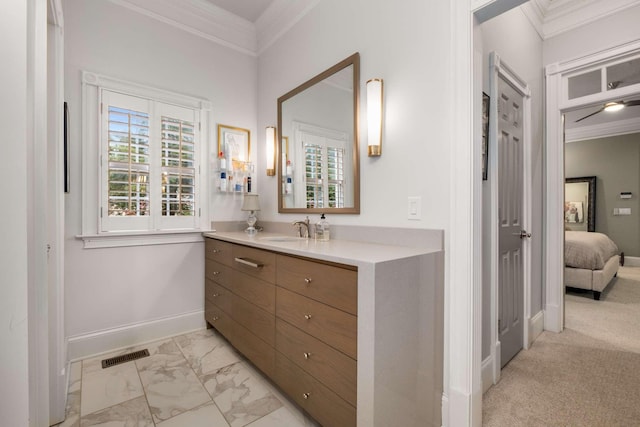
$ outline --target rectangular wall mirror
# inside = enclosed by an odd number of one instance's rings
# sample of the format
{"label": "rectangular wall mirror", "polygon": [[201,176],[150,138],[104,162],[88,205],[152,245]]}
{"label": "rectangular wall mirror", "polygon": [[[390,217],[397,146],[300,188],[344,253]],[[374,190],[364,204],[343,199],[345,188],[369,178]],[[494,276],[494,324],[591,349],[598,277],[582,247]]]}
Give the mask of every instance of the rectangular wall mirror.
{"label": "rectangular wall mirror", "polygon": [[279,135],[278,154],[278,208],[280,213],[342,213],[355,214],[360,213],[358,120],[359,114],[359,53],[349,57],[278,98],[278,131]]}
{"label": "rectangular wall mirror", "polygon": [[566,178],[565,183],[565,203],[564,212],[565,230],[595,232],[595,210],[596,178],[594,175],[589,177]]}

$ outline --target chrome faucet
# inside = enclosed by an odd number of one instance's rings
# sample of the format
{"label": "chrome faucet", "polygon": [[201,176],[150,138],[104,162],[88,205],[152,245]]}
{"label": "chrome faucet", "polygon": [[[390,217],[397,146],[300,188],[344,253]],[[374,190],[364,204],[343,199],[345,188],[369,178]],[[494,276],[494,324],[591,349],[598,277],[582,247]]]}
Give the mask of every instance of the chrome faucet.
{"label": "chrome faucet", "polygon": [[[298,220],[293,222],[292,225],[296,227],[297,227],[298,233],[298,237],[305,238],[309,238],[310,236],[309,221],[310,221],[308,216],[303,220]],[[304,231],[303,233],[303,229],[304,227]]]}

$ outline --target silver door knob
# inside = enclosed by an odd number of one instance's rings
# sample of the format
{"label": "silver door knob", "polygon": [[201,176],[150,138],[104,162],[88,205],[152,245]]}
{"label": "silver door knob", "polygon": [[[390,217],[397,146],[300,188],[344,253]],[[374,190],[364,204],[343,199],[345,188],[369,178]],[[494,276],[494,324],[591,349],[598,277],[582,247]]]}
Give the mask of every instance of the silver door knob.
{"label": "silver door knob", "polygon": [[305,359],[309,359],[311,357],[311,353],[309,352],[304,352],[303,354]]}
{"label": "silver door knob", "polygon": [[306,320],[310,320],[312,318],[311,314],[305,314],[304,316]]}
{"label": "silver door knob", "polygon": [[303,393],[303,397],[305,400],[309,398],[310,394],[311,393]]}
{"label": "silver door knob", "polygon": [[529,238],[531,237],[531,233],[529,233],[525,230],[522,230],[518,233],[513,233],[513,235],[518,235],[520,239]]}

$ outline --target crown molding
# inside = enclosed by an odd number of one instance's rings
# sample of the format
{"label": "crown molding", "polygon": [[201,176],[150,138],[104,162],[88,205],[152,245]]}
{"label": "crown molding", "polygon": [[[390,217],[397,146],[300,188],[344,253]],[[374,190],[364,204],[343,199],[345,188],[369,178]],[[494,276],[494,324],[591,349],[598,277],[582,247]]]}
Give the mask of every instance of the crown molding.
{"label": "crown molding", "polygon": [[640,133],[640,120],[636,119],[626,119],[617,121],[588,126],[583,126],[571,129],[567,129],[565,132],[565,142],[568,143],[599,138],[601,138],[636,133]]}
{"label": "crown molding", "polygon": [[256,23],[258,49],[257,51],[258,55],[262,53],[298,22],[318,4],[321,0],[274,0],[272,3],[258,19]]}
{"label": "crown molding", "polygon": [[563,33],[593,22],[639,4],[637,0],[542,0],[530,0],[528,4],[524,4],[521,8],[541,37],[545,40]]}
{"label": "crown molding", "polygon": [[113,3],[126,8],[210,41],[230,48],[251,56],[257,56],[257,41],[255,27],[251,22],[211,4],[203,0],[185,0],[178,2],[167,0],[109,0]]}
{"label": "crown molding", "polygon": [[192,34],[251,56],[257,56],[271,45],[299,21],[305,15],[318,4],[320,0],[275,0],[255,23],[249,21],[212,4],[204,0],[183,0],[179,2],[172,0],[109,0],[113,3]]}

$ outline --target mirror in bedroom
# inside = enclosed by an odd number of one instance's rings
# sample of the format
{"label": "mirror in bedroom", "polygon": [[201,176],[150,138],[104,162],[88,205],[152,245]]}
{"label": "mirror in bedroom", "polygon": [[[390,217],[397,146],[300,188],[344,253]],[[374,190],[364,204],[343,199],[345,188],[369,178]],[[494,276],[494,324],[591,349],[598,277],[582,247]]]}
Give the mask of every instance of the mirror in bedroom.
{"label": "mirror in bedroom", "polygon": [[565,178],[565,199],[564,212],[565,230],[595,232],[595,211],[596,179],[595,175],[587,177]]}

